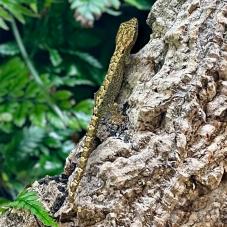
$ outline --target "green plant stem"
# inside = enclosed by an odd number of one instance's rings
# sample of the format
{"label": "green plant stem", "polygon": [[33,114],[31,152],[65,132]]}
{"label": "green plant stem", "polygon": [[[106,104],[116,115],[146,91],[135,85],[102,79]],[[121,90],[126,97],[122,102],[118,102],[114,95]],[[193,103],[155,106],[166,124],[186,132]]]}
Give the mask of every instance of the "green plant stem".
{"label": "green plant stem", "polygon": [[62,121],[65,127],[66,123],[65,117],[64,115],[58,106],[54,103],[53,102],[48,92],[39,76],[39,75],[33,64],[28,55],[24,45],[18,29],[14,19],[12,19],[11,24],[13,33],[18,46],[20,50],[22,56],[31,74],[38,85],[40,86],[44,93],[46,97],[48,104],[52,109],[59,117]]}

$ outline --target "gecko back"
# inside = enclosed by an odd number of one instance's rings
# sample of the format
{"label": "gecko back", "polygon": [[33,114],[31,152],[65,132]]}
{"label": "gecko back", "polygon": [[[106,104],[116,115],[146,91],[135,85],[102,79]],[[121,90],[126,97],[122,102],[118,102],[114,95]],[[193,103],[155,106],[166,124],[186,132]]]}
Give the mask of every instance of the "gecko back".
{"label": "gecko back", "polygon": [[125,65],[128,60],[130,52],[136,40],[137,36],[138,26],[137,18],[133,18],[128,21],[121,24],[118,31],[116,38],[116,47],[113,55],[110,62],[107,74],[102,85],[98,91],[95,96],[95,104],[93,110],[93,114],[90,122],[88,128],[84,141],[83,149],[79,163],[78,169],[77,167],[74,176],[72,180],[69,184],[69,201],[73,204],[75,193],[84,173],[88,159],[93,149],[94,140],[96,136],[97,130],[100,120],[111,108],[120,90],[123,78],[124,68]]}

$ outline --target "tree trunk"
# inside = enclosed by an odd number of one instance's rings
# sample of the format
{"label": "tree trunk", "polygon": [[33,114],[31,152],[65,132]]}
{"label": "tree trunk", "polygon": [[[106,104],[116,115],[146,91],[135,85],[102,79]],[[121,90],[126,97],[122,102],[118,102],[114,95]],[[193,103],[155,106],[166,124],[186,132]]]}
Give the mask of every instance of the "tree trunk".
{"label": "tree trunk", "polygon": [[[65,170],[65,175],[54,178],[47,178],[33,185],[48,209],[62,220],[62,226],[123,226],[139,227],[146,226],[227,226],[227,163],[225,159],[227,155],[227,33],[227,0],[158,0],[153,7],[146,22],[153,28],[149,43],[138,53],[132,56],[132,61],[125,71],[125,80],[118,99],[118,103],[126,117],[123,124],[118,127],[103,120],[99,128],[98,136],[102,143],[93,152],[89,159],[85,174],[80,184],[75,201],[76,207],[81,211],[74,214],[64,208],[67,203],[66,175],[71,180],[76,163],[77,154],[81,151],[80,146],[73,152],[68,159]],[[19,223],[17,218],[20,212],[5,215],[0,220],[0,226],[38,226],[32,218],[26,220],[21,217]]]}

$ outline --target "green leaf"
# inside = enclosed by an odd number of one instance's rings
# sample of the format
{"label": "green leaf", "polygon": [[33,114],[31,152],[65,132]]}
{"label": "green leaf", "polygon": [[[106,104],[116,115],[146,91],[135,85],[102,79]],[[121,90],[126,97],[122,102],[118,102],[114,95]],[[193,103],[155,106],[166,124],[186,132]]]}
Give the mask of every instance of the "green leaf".
{"label": "green leaf", "polygon": [[13,117],[11,113],[10,113],[4,112],[6,113],[0,113],[0,122],[11,122],[13,119]]}
{"label": "green leaf", "polygon": [[0,207],[3,203],[4,205],[6,203],[11,201],[5,198],[1,197],[0,198]]}
{"label": "green leaf", "polygon": [[64,154],[63,158],[65,159],[75,146],[75,145],[72,141],[68,140],[69,141],[65,141],[62,147],[62,153]]}
{"label": "green leaf", "polygon": [[68,86],[73,87],[76,85],[78,86],[82,85],[95,86],[95,83],[89,80],[78,78],[65,78],[64,80],[64,84]]}
{"label": "green leaf", "polygon": [[13,16],[22,23],[25,23],[25,19],[24,16],[28,16],[32,17],[37,16],[34,12],[36,12],[33,10],[33,13],[31,9],[34,9],[37,8],[37,2],[36,2],[32,0],[29,2],[30,1],[25,1],[19,0],[21,1],[11,0],[4,0],[0,1],[0,27],[4,29],[8,30],[8,28],[4,20],[11,21],[12,17]]}
{"label": "green leaf", "polygon": [[114,8],[117,9],[120,7],[120,1],[118,0],[113,0],[111,1]]}
{"label": "green leaf", "polygon": [[0,196],[0,215],[4,214],[4,213],[9,209],[3,206],[11,201],[4,198],[1,198]]}
{"label": "green leaf", "polygon": [[37,3],[35,2],[31,3],[30,2],[30,7],[36,14],[38,12]]}
{"label": "green leaf", "polygon": [[74,113],[76,117],[75,122],[71,121],[70,124],[75,124],[75,126],[77,126],[76,123],[77,124],[76,120],[79,121],[79,125],[84,129],[86,130],[87,126],[90,121],[92,113],[92,109],[94,105],[94,101],[90,99],[86,99],[88,100],[84,100],[77,104],[75,108],[74,107],[75,112]]}
{"label": "green leaf", "polygon": [[61,137],[58,133],[54,132],[50,132],[48,136],[48,137],[45,138],[45,144],[49,145],[48,146],[48,147],[55,148],[60,148],[61,146],[61,141],[63,140],[62,135]]}
{"label": "green leaf", "polygon": [[37,97],[38,100],[39,98],[37,96],[40,91],[41,93],[41,90],[39,86],[33,81],[29,81],[29,82],[24,93],[26,94],[24,95],[28,98],[33,98]]}
{"label": "green leaf", "polygon": [[36,216],[38,220],[42,222],[45,225],[54,227],[58,227],[58,225],[56,221],[51,217],[45,209],[42,203],[40,201],[37,192],[34,191],[24,190],[17,196],[16,200],[11,202],[5,203],[2,206],[3,208],[10,209],[10,208],[19,209],[25,210]]}
{"label": "green leaf", "polygon": [[85,99],[87,100],[84,100],[78,103],[74,109],[77,112],[83,112],[89,115],[91,115],[93,106],[94,106],[94,100],[90,99]]}
{"label": "green leaf", "polygon": [[74,103],[75,103],[74,100],[69,100],[71,101],[67,100],[63,100],[59,102],[58,103],[59,107],[62,109],[70,111],[71,110]]}
{"label": "green leaf", "polygon": [[75,18],[79,21],[80,21],[82,25],[87,26],[92,26],[94,22],[95,18],[96,18],[100,17],[102,13],[108,12],[112,7],[116,9],[118,9],[120,6],[120,1],[118,0],[85,0],[87,1],[81,0],[72,0],[68,1],[71,3],[71,8],[75,10],[76,11]]}
{"label": "green leaf", "polygon": [[17,10],[22,14],[26,16],[35,17],[36,15],[29,9],[25,7],[21,4],[18,4],[17,6]]}
{"label": "green leaf", "polygon": [[59,129],[64,129],[65,127],[63,123],[59,117],[58,117],[54,114],[50,112],[47,113],[47,118],[51,124],[55,127]]}
{"label": "green leaf", "polygon": [[78,68],[75,64],[71,64],[67,67],[67,71],[66,76],[65,78],[70,76],[74,76],[78,74],[79,70],[78,72]]}
{"label": "green leaf", "polygon": [[0,17],[1,17],[5,20],[11,21],[12,18],[8,12],[0,6]]}
{"label": "green leaf", "polygon": [[75,115],[79,122],[80,122],[80,126],[85,130],[86,130],[89,123],[91,119],[91,115],[88,115],[83,112],[75,112]]}
{"label": "green leaf", "polygon": [[0,130],[8,134],[12,131],[12,124],[10,123],[0,123]]}
{"label": "green leaf", "polygon": [[115,10],[109,9],[107,9],[106,12],[107,13],[113,16],[117,16],[121,15],[121,12]]}
{"label": "green leaf", "polygon": [[18,72],[17,77],[10,81],[10,86],[8,87],[10,91],[10,95],[13,97],[19,97],[24,94],[23,90],[27,84],[28,80],[28,75],[26,73],[28,72],[24,71],[26,72]]}
{"label": "green leaf", "polygon": [[50,49],[49,51],[50,57],[51,63],[52,61],[53,66],[57,66],[61,64],[62,63],[62,59],[59,53],[56,49]]}
{"label": "green leaf", "polygon": [[96,5],[92,5],[92,7],[90,7],[91,12],[96,16],[98,17],[99,16],[103,13],[102,12],[100,8],[101,7],[99,7]]}
{"label": "green leaf", "polygon": [[63,78],[60,77],[56,75],[53,75],[53,77],[51,77],[51,85],[54,87],[58,87],[62,85],[64,85]]}
{"label": "green leaf", "polygon": [[49,133],[49,137],[50,137],[54,139],[59,141],[63,140],[63,137],[59,134],[56,132],[53,131]]}
{"label": "green leaf", "polygon": [[59,174],[62,169],[63,166],[61,161],[59,159],[58,160],[54,154],[50,155],[42,155],[42,156],[39,163],[37,164],[36,168],[39,169],[40,173],[42,173],[42,175],[54,175]]}
{"label": "green leaf", "polygon": [[[9,91],[12,91],[11,90],[14,85],[17,89],[18,87],[16,86],[17,82],[16,80],[21,80],[28,79],[28,71],[24,63],[20,58],[16,57],[12,58],[0,67],[0,86],[2,90],[2,87],[6,86]],[[9,89],[9,86],[13,86],[11,88]]]}
{"label": "green leaf", "polygon": [[16,55],[20,52],[18,47],[15,42],[6,42],[8,43],[1,44],[0,47],[0,54],[4,56],[11,56]]}
{"label": "green leaf", "polygon": [[15,111],[14,122],[18,127],[20,127],[25,123],[26,119],[26,117],[29,112],[33,106],[33,104],[31,102],[27,101],[25,102],[24,102],[20,105],[18,110],[17,111],[16,113]]}
{"label": "green leaf", "polygon": [[53,97],[57,100],[65,100],[69,99],[72,95],[72,93],[70,91],[66,90],[59,90],[61,91],[56,91],[58,92],[54,93]]}
{"label": "green leaf", "polygon": [[85,5],[81,6],[81,7],[77,9],[77,13],[78,13],[84,16],[84,18],[88,19],[86,20],[94,21],[95,18],[94,15],[91,10],[88,9],[90,8],[89,5]]}
{"label": "green leaf", "polygon": [[84,3],[82,1],[70,0],[69,1],[71,4],[71,9],[74,9],[79,7],[83,5]]}
{"label": "green leaf", "polygon": [[22,15],[19,9],[18,11],[19,5],[19,4],[7,3],[2,2],[1,4],[3,4],[3,7],[7,9],[12,15],[22,23],[25,23],[25,20],[23,14]]}
{"label": "green leaf", "polygon": [[151,2],[147,0],[124,0],[125,2],[135,7],[140,10],[150,10],[151,7],[154,2]]}
{"label": "green leaf", "polygon": [[44,137],[45,133],[44,129],[37,127],[33,126],[29,128],[24,128],[23,131],[23,136],[20,141],[20,143],[18,147],[18,149],[24,152],[26,152],[31,155],[34,150],[34,149],[38,148],[38,147],[40,143]]}
{"label": "green leaf", "polygon": [[41,104],[38,104],[34,106],[33,112],[29,117],[32,123],[37,126],[42,127],[44,127],[46,124],[46,114],[47,108],[46,106]]}
{"label": "green leaf", "polygon": [[7,25],[1,17],[0,19],[0,28],[4,29],[5,30],[9,30],[8,26]]}
{"label": "green leaf", "polygon": [[99,68],[99,69],[103,67],[102,66],[101,64],[96,58],[89,54],[85,52],[75,51],[68,50],[66,51],[65,52],[71,55],[77,56],[77,57],[86,62],[94,67]]}
{"label": "green leaf", "polygon": [[46,137],[45,143],[49,146],[47,147],[53,148],[57,148],[61,147],[61,142],[60,141],[55,139],[56,138],[49,137],[47,139]]}
{"label": "green leaf", "polygon": [[[80,119],[78,119],[74,116],[70,118],[68,122],[69,127],[75,130],[76,131],[81,131],[81,126],[79,120]],[[86,129],[86,126],[85,127]]]}

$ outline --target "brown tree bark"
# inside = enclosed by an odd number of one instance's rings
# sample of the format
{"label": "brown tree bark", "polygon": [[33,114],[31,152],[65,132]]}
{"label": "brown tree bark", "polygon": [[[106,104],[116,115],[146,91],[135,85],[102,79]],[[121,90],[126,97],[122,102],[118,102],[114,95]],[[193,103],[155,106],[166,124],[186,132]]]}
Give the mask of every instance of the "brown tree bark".
{"label": "brown tree bark", "polygon": [[[75,199],[76,206],[81,208],[79,213],[73,214],[65,209],[63,205],[67,204],[67,179],[63,176],[52,178],[47,178],[33,185],[48,209],[57,217],[61,213],[62,226],[129,226],[133,227],[152,226],[227,226],[227,127],[227,0],[158,0],[153,7],[146,22],[153,28],[149,43],[140,51],[132,57],[132,62],[127,68],[125,74],[125,80],[119,96],[118,103],[126,116],[123,126],[117,127],[105,121],[100,125],[98,136],[102,143],[93,151]],[[0,220],[0,226],[38,226],[32,218],[26,220],[18,213],[4,215]],[[69,175],[69,182],[77,162],[75,158],[80,151],[80,146],[71,155],[66,165],[65,175]]]}

